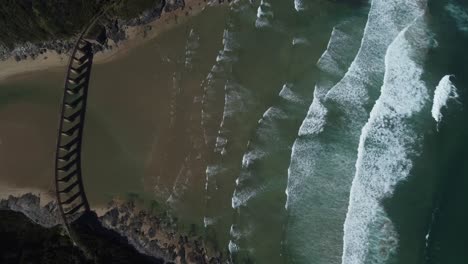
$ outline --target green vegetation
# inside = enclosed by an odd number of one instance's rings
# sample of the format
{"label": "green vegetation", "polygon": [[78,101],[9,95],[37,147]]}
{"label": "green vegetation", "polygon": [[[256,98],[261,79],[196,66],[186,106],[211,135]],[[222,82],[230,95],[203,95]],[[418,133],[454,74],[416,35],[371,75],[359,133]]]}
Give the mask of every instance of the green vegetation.
{"label": "green vegetation", "polygon": [[[23,43],[27,41],[37,42],[55,39],[63,39],[69,37],[78,32],[85,26],[96,13],[107,5],[113,1],[109,0],[3,0],[0,6],[0,29],[1,43],[10,48],[17,43]],[[110,18],[132,19],[136,17],[144,11],[154,7],[162,7],[163,0],[120,0],[108,14]]]}

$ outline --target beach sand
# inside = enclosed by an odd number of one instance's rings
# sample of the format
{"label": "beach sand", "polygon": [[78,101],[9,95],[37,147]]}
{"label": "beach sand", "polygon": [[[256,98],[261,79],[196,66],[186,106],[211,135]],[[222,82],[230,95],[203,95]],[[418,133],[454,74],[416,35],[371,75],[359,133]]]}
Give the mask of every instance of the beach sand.
{"label": "beach sand", "polygon": [[[218,0],[185,0],[185,5],[184,9],[179,9],[169,12],[163,11],[160,18],[144,25],[135,26],[126,28],[126,33],[127,39],[118,43],[111,43],[111,49],[99,52],[94,56],[94,64],[101,64],[106,63],[125,55],[131,49],[141,45],[157,37],[162,33],[171,29],[187,21],[192,17],[201,13],[207,6],[219,4]],[[4,61],[0,61],[0,81],[16,75],[37,71],[57,68],[58,70],[67,65],[69,61],[68,54],[59,54],[54,51],[49,50],[34,58],[28,58],[17,62],[14,57]]]}

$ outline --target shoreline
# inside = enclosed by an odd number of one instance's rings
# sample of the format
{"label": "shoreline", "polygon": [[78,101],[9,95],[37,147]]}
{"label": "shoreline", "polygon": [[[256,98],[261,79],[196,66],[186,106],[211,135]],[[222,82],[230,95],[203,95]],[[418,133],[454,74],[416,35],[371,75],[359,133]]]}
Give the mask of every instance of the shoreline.
{"label": "shoreline", "polygon": [[[181,223],[177,223],[177,212],[164,211],[154,215],[150,209],[129,206],[131,201],[119,201],[113,200],[111,204],[91,208],[98,216],[102,224],[107,228],[115,231],[127,238],[131,245],[139,251],[149,255],[155,252],[160,252],[156,248],[162,249],[165,256],[177,256],[179,260],[174,260],[174,263],[185,263],[179,259],[204,259],[204,263],[221,263],[224,254],[206,247],[202,229],[197,226],[194,231],[183,228]],[[94,64],[105,64],[125,57],[135,48],[140,47],[176,27],[182,26],[196,16],[200,14],[209,7],[213,7],[217,11],[228,7],[229,2],[225,0],[185,0],[185,7],[168,12],[163,11],[160,17],[152,20],[147,23],[135,26],[124,25],[122,29],[125,33],[125,39],[121,40],[116,43],[108,39],[111,44],[108,49],[96,52],[94,59]],[[6,185],[0,185],[0,210],[9,210],[21,213],[37,224],[48,228],[61,224],[61,219],[58,213],[54,192],[48,189],[28,188],[18,188]],[[19,60],[13,56],[6,60],[0,62],[0,82],[13,79],[20,79],[28,74],[39,71],[61,71],[65,74],[64,68],[68,65],[69,58],[68,53],[49,49],[43,50],[40,54]],[[186,263],[199,263],[191,260]]]}
{"label": "shoreline", "polygon": [[[144,207],[134,200],[128,200],[114,199],[105,206],[97,208],[92,208],[91,213],[95,215],[104,228],[115,232],[128,240],[129,245],[142,254],[158,258],[163,258],[170,263],[224,263],[222,253],[211,250],[207,247],[202,235],[195,230],[188,233],[178,229],[177,220],[167,210],[161,209],[155,210]],[[11,194],[6,198],[4,193],[0,198],[0,210],[7,210],[21,213],[33,222],[45,228],[53,228],[62,224],[55,199],[50,200],[50,195],[45,192],[32,193],[27,189],[16,189],[16,195]]]}
{"label": "shoreline", "polygon": [[[142,45],[154,39],[169,30],[189,20],[193,17],[198,15],[208,7],[219,6],[230,3],[226,0],[185,0],[184,7],[167,12],[163,10],[159,18],[154,19],[148,23],[135,26],[125,26],[125,39],[116,43],[109,39],[110,43],[109,48],[96,53],[94,57],[94,64],[104,64],[120,58],[126,55],[132,49]],[[62,67],[66,67],[69,61],[69,54],[65,53],[60,54],[54,50],[46,50],[34,58],[29,57],[18,61],[14,56],[0,62],[0,82],[15,77],[25,74],[38,71],[59,69]]]}

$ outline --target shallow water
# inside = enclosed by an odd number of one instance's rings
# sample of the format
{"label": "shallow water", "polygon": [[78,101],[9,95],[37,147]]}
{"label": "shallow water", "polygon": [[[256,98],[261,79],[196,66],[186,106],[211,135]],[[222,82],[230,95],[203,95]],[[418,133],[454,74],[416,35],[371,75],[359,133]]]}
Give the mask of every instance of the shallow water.
{"label": "shallow water", "polygon": [[[242,0],[225,7],[214,7],[111,62],[93,66],[84,148],[84,182],[92,205],[97,206],[116,196],[136,195],[167,204],[178,218],[183,228],[196,228],[210,245],[230,256],[234,263],[465,263],[468,259],[465,248],[468,231],[465,224],[468,212],[465,207],[467,184],[465,114],[467,78],[468,6],[457,0],[376,0],[360,2],[307,0],[264,0],[253,3]],[[51,188],[55,127],[63,74],[62,68],[15,77],[0,83],[0,184],[26,188]]]}

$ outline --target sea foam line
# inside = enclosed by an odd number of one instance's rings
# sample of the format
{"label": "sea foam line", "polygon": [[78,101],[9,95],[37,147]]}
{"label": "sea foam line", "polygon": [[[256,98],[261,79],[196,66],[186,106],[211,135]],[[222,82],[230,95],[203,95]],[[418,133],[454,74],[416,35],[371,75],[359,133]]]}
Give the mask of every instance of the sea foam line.
{"label": "sea foam line", "polygon": [[196,53],[198,50],[200,46],[200,38],[193,28],[189,31],[189,35],[187,38],[186,48],[185,53],[185,66],[186,68],[191,70],[193,67],[193,62],[195,58]]}
{"label": "sea foam line", "polygon": [[[356,164],[356,173],[352,185],[349,205],[346,220],[344,226],[344,238],[342,264],[385,263],[398,247],[397,234],[381,203],[382,199],[391,196],[397,183],[409,176],[412,166],[411,155],[415,153],[415,147],[421,138],[412,126],[416,114],[420,112],[428,101],[428,92],[421,78],[423,72],[421,62],[414,59],[415,55],[423,55],[421,51],[426,49],[429,43],[426,33],[426,25],[423,17],[424,7],[412,6],[417,10],[415,20],[403,30],[399,34],[389,47],[385,59],[386,70],[380,96],[371,112],[367,124],[363,127],[358,149],[358,158]],[[407,34],[414,34],[411,38],[407,38]]]}
{"label": "sea foam line", "polygon": [[[333,28],[327,48],[317,62],[317,66],[322,72],[332,76],[335,78],[342,78],[347,72],[348,68],[344,67],[337,62],[344,59],[342,57],[343,50],[346,50],[344,43],[348,44],[353,36],[344,32],[338,26]],[[319,82],[315,87],[313,100],[310,106],[306,117],[300,127],[298,134],[300,136],[313,135],[321,133],[326,123],[326,118],[328,111],[324,104],[328,92],[334,86],[334,82]]]}
{"label": "sea foam line", "polygon": [[[354,142],[357,146],[360,126],[355,128],[356,132],[350,135],[351,129],[343,128],[342,124],[348,121],[344,116],[330,120],[326,119],[330,104],[326,101],[328,92],[338,84],[350,89],[355,87],[347,84],[361,67],[350,69],[350,65],[366,52],[361,47],[367,47],[364,42],[374,40],[363,34],[365,23],[367,19],[366,13],[359,12],[356,16],[341,22],[333,30],[326,50],[316,64],[322,73],[315,87],[313,100],[298,132],[298,136],[293,144],[288,175],[285,207],[291,220],[287,225],[287,250],[289,254],[288,260],[292,262],[307,263],[313,258],[316,263],[336,263],[340,261],[341,255],[341,247],[336,244],[342,237],[342,224],[345,218],[349,189],[353,173],[353,167],[355,160],[355,149],[346,147]],[[379,57],[375,54],[367,61],[373,69],[385,68],[373,59]],[[365,112],[362,119],[363,124],[367,120]],[[305,241],[320,241],[312,244]],[[379,56],[384,56],[384,50]],[[345,79],[344,75],[351,75]],[[327,122],[331,127],[326,127]]]}
{"label": "sea foam line", "polygon": [[[310,140],[300,139],[304,136],[316,136],[323,132],[326,121],[328,110],[324,104],[327,99],[327,96],[332,89],[341,89],[338,87],[352,88],[348,84],[361,68],[359,64],[362,60],[359,56],[366,56],[365,48],[370,45],[364,42],[369,42],[367,34],[371,32],[369,22],[367,21],[357,54],[349,63],[347,68],[339,69],[340,65],[335,61],[338,59],[343,60],[343,56],[350,56],[349,45],[355,34],[349,34],[338,27],[354,21],[346,21],[341,24],[333,28],[327,48],[318,61],[317,66],[324,74],[341,80],[330,80],[320,81],[315,85],[313,101],[310,106],[307,114],[302,123],[298,132],[298,137],[293,145],[291,155],[291,163],[288,169],[288,184],[285,192],[287,197],[285,207],[287,209],[296,196],[300,196],[300,189],[305,176],[310,176],[310,172],[316,167],[313,158],[302,159],[299,153],[309,145],[311,144]],[[322,149],[321,143],[314,139],[314,151],[318,149]],[[374,55],[373,59],[378,57]]]}

